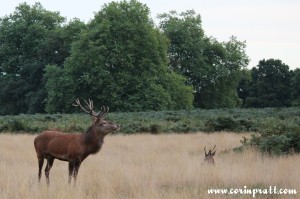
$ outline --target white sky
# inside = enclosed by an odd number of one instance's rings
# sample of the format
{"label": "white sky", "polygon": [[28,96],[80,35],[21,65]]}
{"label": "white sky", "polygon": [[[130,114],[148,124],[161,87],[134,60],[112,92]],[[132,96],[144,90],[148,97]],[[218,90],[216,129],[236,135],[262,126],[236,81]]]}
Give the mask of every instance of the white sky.
{"label": "white sky", "polygon": [[[152,18],[156,21],[156,15],[173,10],[180,12],[192,9],[202,16],[202,26],[207,36],[213,36],[219,41],[228,41],[230,36],[234,35],[241,41],[246,41],[246,52],[251,60],[249,68],[257,65],[259,60],[272,58],[282,60],[285,64],[289,65],[290,69],[300,68],[300,0],[218,0],[139,0],[150,8]],[[99,11],[104,3],[112,2],[109,0],[39,0],[45,9],[53,11],[59,11],[61,15],[65,17],[69,20],[75,17],[87,22],[93,18],[95,12]],[[0,18],[13,12],[19,3],[26,2],[31,5],[38,0],[0,0],[1,4],[0,11]]]}

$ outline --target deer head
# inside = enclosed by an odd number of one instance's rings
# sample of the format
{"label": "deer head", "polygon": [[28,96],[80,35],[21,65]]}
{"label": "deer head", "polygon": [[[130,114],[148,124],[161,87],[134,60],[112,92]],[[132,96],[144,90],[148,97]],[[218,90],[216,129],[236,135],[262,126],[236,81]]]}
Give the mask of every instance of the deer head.
{"label": "deer head", "polygon": [[215,145],[213,149],[208,151],[208,154],[206,151],[206,145],[204,148],[205,156],[204,161],[210,164],[214,164],[213,165],[215,164],[213,156],[215,155],[216,151],[215,149],[216,145]]}
{"label": "deer head", "polygon": [[94,110],[93,101],[89,99],[87,102],[85,99],[85,102],[87,106],[87,108],[84,108],[81,104],[79,99],[77,98],[74,103],[73,106],[79,107],[86,113],[92,116],[93,120],[93,122],[92,127],[96,129],[98,133],[99,132],[105,135],[119,129],[119,125],[105,119],[105,117],[108,113],[109,111],[109,107],[102,106],[100,112],[98,113],[97,114]]}

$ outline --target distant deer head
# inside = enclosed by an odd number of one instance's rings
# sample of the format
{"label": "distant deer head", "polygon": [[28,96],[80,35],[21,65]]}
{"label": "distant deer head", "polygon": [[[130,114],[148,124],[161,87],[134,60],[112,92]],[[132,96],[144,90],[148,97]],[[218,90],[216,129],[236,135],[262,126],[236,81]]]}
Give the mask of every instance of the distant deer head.
{"label": "distant deer head", "polygon": [[208,154],[206,151],[206,145],[204,148],[205,155],[204,162],[208,163],[209,164],[215,165],[214,159],[213,156],[214,156],[216,152],[215,147],[216,149],[216,144],[213,149],[208,151]]}
{"label": "distant deer head", "polygon": [[40,134],[35,138],[34,143],[39,165],[39,171],[38,176],[39,182],[41,177],[41,172],[45,158],[47,161],[45,172],[47,184],[49,184],[49,173],[55,159],[69,162],[69,184],[71,181],[71,177],[74,177],[74,180],[76,180],[79,168],[84,159],[91,154],[95,154],[100,150],[103,143],[103,139],[107,134],[119,129],[119,125],[116,124],[105,119],[105,117],[109,111],[109,107],[102,107],[100,112],[96,113],[93,109],[93,101],[91,100],[85,101],[87,108],[83,107],[78,98],[73,105],[82,109],[86,113],[92,116],[93,120],[92,124],[86,132],[79,134],[70,134],[64,133],[59,130],[51,130],[45,131]]}

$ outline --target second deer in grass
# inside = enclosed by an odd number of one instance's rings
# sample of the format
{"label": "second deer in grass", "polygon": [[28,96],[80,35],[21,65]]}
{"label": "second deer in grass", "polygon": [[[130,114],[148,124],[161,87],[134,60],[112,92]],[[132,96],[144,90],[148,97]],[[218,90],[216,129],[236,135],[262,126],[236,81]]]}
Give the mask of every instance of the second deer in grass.
{"label": "second deer in grass", "polygon": [[88,110],[81,105],[78,98],[73,105],[78,106],[86,113],[92,116],[93,120],[92,124],[86,132],[81,134],[71,134],[63,133],[57,130],[51,130],[45,131],[40,134],[35,138],[34,143],[35,148],[38,160],[39,168],[38,177],[39,181],[40,181],[43,164],[45,159],[47,160],[47,164],[45,170],[46,180],[49,185],[49,173],[55,159],[69,162],[69,183],[71,183],[71,178],[73,175],[75,182],[78,172],[79,168],[84,159],[91,154],[95,154],[100,150],[103,143],[103,140],[106,135],[120,128],[118,125],[107,120],[105,118],[110,108],[106,107],[102,107],[99,113],[94,112],[93,107],[93,101],[89,99],[89,102],[85,101],[88,108]]}
{"label": "second deer in grass", "polygon": [[214,154],[215,156],[216,150],[215,151],[216,144],[213,149],[208,151],[208,154],[206,151],[206,145],[204,148],[205,155],[204,162],[208,163],[209,164],[215,165],[214,158]]}

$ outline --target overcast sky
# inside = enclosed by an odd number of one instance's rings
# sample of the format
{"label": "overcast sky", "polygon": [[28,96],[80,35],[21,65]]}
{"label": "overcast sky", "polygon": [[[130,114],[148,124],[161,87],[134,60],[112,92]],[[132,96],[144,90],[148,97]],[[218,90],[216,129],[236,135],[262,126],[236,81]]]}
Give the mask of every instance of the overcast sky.
{"label": "overcast sky", "polygon": [[[290,69],[300,68],[300,0],[217,0],[145,0],[139,0],[150,8],[152,18],[156,21],[157,14],[167,12],[174,9],[178,12],[194,9],[202,17],[202,26],[207,36],[215,37],[219,41],[228,41],[230,36],[235,36],[241,41],[246,41],[247,46],[246,51],[251,60],[249,68],[257,65],[259,60],[272,58],[282,60],[285,64],[289,65]],[[95,12],[99,11],[104,3],[112,2],[108,0],[39,0],[45,9],[53,11],[59,11],[61,15],[70,20],[75,17],[87,22],[93,18]],[[13,12],[19,3],[26,2],[31,5],[37,0],[0,0],[1,4],[0,11],[0,18]]]}

